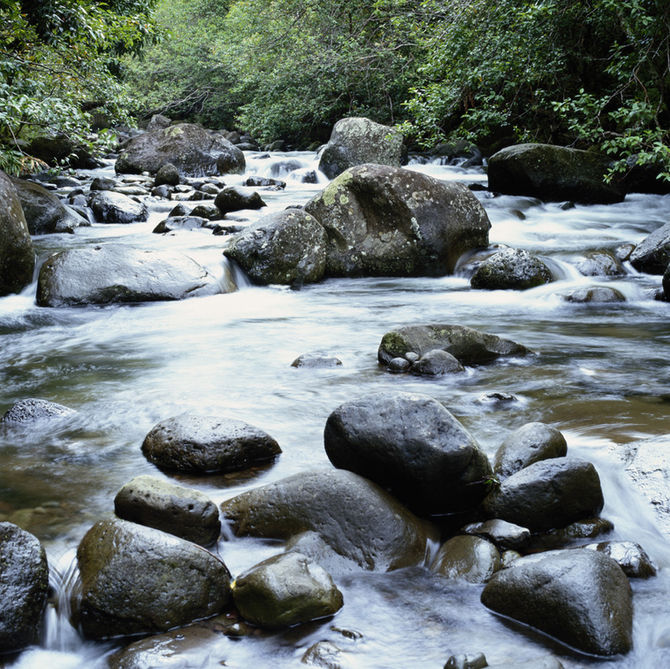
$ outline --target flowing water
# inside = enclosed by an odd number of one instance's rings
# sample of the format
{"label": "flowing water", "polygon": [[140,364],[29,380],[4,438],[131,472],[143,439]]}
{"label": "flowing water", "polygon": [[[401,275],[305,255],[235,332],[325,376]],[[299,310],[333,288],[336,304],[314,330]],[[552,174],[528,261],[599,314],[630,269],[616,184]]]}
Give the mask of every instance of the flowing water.
{"label": "flowing water", "polygon": [[[566,435],[570,452],[594,462],[601,477],[606,501],[603,516],[615,522],[612,538],[639,541],[660,568],[657,578],[633,582],[635,611],[634,651],[606,663],[608,667],[670,667],[670,562],[669,525],[662,526],[647,499],[631,484],[622,461],[632,442],[664,452],[670,449],[668,410],[670,378],[670,305],[652,299],[661,279],[633,271],[617,279],[583,278],[574,267],[585,251],[638,242],[669,219],[670,196],[632,195],[619,205],[563,207],[523,197],[495,197],[477,192],[492,221],[491,243],[528,249],[546,258],[561,280],[523,292],[470,290],[467,277],[334,279],[295,290],[284,287],[252,287],[237,271],[238,292],[175,302],[78,308],[39,308],[34,304],[35,283],[19,295],[0,298],[0,413],[20,398],[39,397],[70,406],[78,413],[58,423],[0,432],[0,514],[37,534],[48,550],[54,592],[41,645],[7,662],[11,667],[104,667],[112,645],[83,641],[67,621],[68,593],[74,578],[73,551],[88,527],[111,511],[118,488],[139,473],[164,476],[142,457],[140,443],[155,423],[188,410],[242,419],[262,428],[277,438],[284,452],[275,465],[242,476],[178,477],[219,502],[242,491],[327,462],[321,437],[327,416],[338,404],[365,393],[390,389],[426,393],[445,403],[491,456],[507,433],[532,420],[552,423]],[[528,660],[554,652],[568,668],[601,664],[490,614],[479,602],[481,587],[450,582],[418,568],[386,574],[351,574],[338,579],[346,605],[332,621],[239,641],[223,637],[188,656],[176,656],[159,666],[199,667],[298,666],[307,647],[320,640],[330,640],[342,649],[342,667],[441,667],[451,654],[482,651],[493,662]],[[463,324],[513,339],[537,351],[537,356],[470,369],[464,374],[427,379],[389,374],[377,366],[376,353],[382,334],[396,326],[436,322]],[[221,277],[225,239],[200,230],[154,235],[151,230],[173,205],[155,202],[148,222],[128,225],[95,225],[72,234],[35,237],[39,261],[61,248],[115,241],[140,248],[184,250]],[[263,192],[269,211],[304,202],[326,184],[303,185],[298,177],[315,166],[312,154],[248,154],[248,173],[287,179],[284,192]],[[216,548],[234,575],[280,549],[275,543],[227,537]],[[627,297],[624,304],[573,304],[561,298],[569,291],[595,283],[615,287]],[[408,166],[439,178],[485,183],[483,172],[418,162]],[[298,355],[318,350],[338,356],[344,365],[329,369],[296,369],[289,365]],[[492,392],[512,395],[506,402],[494,399]],[[113,174],[111,164],[95,174]]]}

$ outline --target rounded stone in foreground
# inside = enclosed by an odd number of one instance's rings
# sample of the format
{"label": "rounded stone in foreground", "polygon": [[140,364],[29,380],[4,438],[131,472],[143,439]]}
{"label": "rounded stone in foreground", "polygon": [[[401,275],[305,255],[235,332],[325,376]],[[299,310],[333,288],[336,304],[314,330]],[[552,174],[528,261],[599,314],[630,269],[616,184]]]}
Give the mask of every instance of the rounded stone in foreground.
{"label": "rounded stone in foreground", "polygon": [[198,544],[208,546],[216,542],[220,534],[220,524],[218,507],[204,494],[199,491],[181,486],[153,476],[143,475],[133,479],[119,490],[114,501],[116,515],[123,519],[158,529]]}
{"label": "rounded stone in foreground", "polygon": [[501,557],[497,548],[490,542],[480,537],[460,535],[452,538],[445,542],[438,551],[432,570],[449,578],[462,579],[472,583],[482,583],[488,581],[491,577],[501,566]]}
{"label": "rounded stone in foreground", "polygon": [[190,473],[223,473],[237,471],[273,460],[281,453],[281,449],[276,441],[264,431],[240,420],[186,413],[158,423],[145,437],[142,447],[142,452],[149,461],[162,469]]}
{"label": "rounded stone in foreground", "polygon": [[609,656],[628,652],[632,646],[632,596],[628,579],[615,561],[597,552],[568,550],[550,552],[516,560],[511,567],[498,572],[484,588],[481,599],[486,606],[496,612],[536,628],[581,651],[598,655]]}
{"label": "rounded stone in foreground", "polygon": [[37,641],[47,598],[49,573],[45,551],[35,536],[8,522],[0,522],[0,652],[7,652],[19,650]]}
{"label": "rounded stone in foreground", "polygon": [[260,626],[274,628],[298,624],[332,615],[343,606],[343,597],[330,576],[324,569],[307,557],[299,553],[291,552],[270,558],[260,563],[237,578],[232,586],[233,600],[240,614],[248,621]]}

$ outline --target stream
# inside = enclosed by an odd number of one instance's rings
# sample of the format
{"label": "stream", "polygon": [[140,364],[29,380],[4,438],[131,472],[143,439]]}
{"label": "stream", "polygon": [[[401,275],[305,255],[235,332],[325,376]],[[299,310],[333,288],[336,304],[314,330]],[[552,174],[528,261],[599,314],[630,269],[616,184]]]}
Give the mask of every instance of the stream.
{"label": "stream", "polygon": [[[634,649],[629,655],[605,661],[589,658],[493,615],[478,602],[482,586],[450,581],[417,567],[389,573],[356,573],[336,580],[344,595],[345,607],[331,620],[252,638],[224,638],[159,665],[169,667],[298,667],[307,648],[325,639],[341,648],[341,667],[442,667],[451,654],[484,652],[489,664],[530,660],[554,653],[567,668],[602,666],[653,669],[670,666],[670,522],[660,518],[626,473],[624,459],[632,443],[670,450],[670,304],[653,300],[662,278],[638,273],[628,264],[623,278],[584,277],[575,269],[584,252],[638,242],[669,220],[670,196],[632,194],[619,204],[564,207],[526,197],[496,196],[476,191],[492,222],[490,242],[534,251],[547,261],[561,280],[523,292],[471,290],[467,276],[400,278],[331,279],[296,290],[281,286],[255,287],[234,267],[238,292],[178,301],[77,308],[37,308],[34,283],[19,294],[0,298],[0,415],[19,399],[41,397],[73,408],[78,412],[56,426],[0,429],[0,515],[34,533],[47,548],[53,591],[41,643],[3,664],[14,669],[107,667],[107,656],[122,645],[84,641],[67,621],[67,599],[75,575],[74,552],[81,537],[99,519],[113,513],[113,498],[120,487],[138,474],[165,476],[143,457],[140,447],[145,435],[157,422],[189,410],[244,420],[270,433],[284,450],[275,465],[226,476],[173,477],[206,493],[217,503],[252,488],[328,462],[323,446],[323,428],[330,412],[353,397],[386,389],[425,393],[446,404],[491,457],[506,435],[531,420],[551,423],[565,434],[570,453],[595,463],[606,499],[602,515],[614,523],[615,532],[604,538],[640,542],[660,570],[655,578],[631,581],[634,593]],[[466,325],[512,339],[536,351],[538,355],[469,369],[464,374],[429,378],[390,374],[377,365],[377,348],[383,334],[397,326],[438,322]],[[58,249],[116,241],[142,249],[180,249],[222,277],[226,239],[203,229],[155,235],[151,231],[176,203],[150,199],[150,220],[129,225],[99,224],[67,233],[33,237],[39,264]],[[259,191],[269,206],[260,212],[240,212],[251,219],[293,204],[303,204],[328,183],[301,184],[299,175],[317,167],[313,153],[246,153],[247,173],[286,179],[285,191]],[[224,536],[215,549],[234,575],[281,550],[277,543]],[[627,297],[622,304],[567,303],[562,295],[592,284],[612,286]],[[415,162],[407,167],[441,178],[486,184],[482,170]],[[319,350],[338,357],[343,365],[328,369],[293,368],[290,363],[301,354]],[[87,176],[114,176],[112,161]],[[241,184],[243,176],[227,176],[227,185]]]}

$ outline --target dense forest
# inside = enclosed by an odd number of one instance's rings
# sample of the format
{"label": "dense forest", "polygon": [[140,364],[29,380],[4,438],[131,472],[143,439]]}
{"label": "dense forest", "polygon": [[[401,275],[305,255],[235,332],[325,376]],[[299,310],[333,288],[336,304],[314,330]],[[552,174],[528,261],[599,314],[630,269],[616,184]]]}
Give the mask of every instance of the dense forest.
{"label": "dense forest", "polygon": [[585,148],[596,147],[617,159],[615,169],[623,170],[633,162],[663,166],[664,177],[670,180],[670,4],[665,0],[499,0],[422,0],[170,0],[2,0],[0,12],[0,168],[15,172],[37,168],[27,142],[36,135],[64,133],[82,143],[113,141],[111,133],[90,131],[144,119],[159,112],[175,119],[194,120],[213,127],[239,128],[266,142],[281,138],[295,147],[325,142],[335,121],[347,115],[367,116],[385,124],[398,124],[417,148],[428,148],[457,137],[476,143],[486,152],[520,141],[548,142]]}

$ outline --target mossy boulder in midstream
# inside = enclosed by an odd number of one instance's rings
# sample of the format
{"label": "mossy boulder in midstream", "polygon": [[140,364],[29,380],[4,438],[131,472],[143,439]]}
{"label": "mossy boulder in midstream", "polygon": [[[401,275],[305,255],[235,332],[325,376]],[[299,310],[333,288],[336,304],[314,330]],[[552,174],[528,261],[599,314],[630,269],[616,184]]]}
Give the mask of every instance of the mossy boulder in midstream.
{"label": "mossy boulder in midstream", "polygon": [[607,159],[597,153],[546,144],[525,143],[508,147],[494,154],[488,161],[489,190],[505,194],[537,197],[545,201],[557,201],[568,200],[584,204],[607,204],[624,200],[624,193],[614,186],[605,182],[608,165]]}
{"label": "mossy boulder in midstream", "polygon": [[325,229],[328,238],[326,276],[442,276],[452,272],[459,258],[464,252],[488,245],[489,219],[481,204],[464,184],[440,181],[426,175],[409,170],[373,164],[364,164],[345,171],[305,205],[305,211],[314,217]]}

